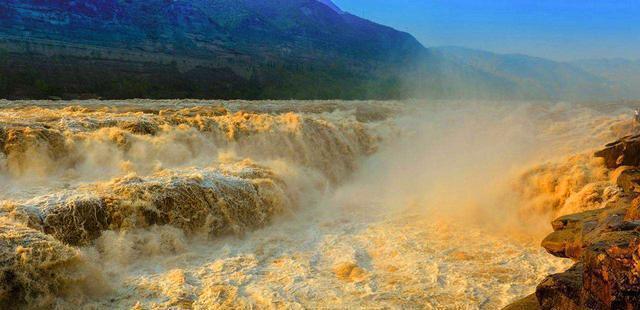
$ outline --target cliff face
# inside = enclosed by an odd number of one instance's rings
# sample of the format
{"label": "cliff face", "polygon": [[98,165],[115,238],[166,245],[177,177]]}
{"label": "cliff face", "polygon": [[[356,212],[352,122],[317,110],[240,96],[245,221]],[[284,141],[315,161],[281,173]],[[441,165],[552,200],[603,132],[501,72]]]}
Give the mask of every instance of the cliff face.
{"label": "cliff face", "polygon": [[541,244],[552,255],[575,260],[575,265],[564,273],[548,276],[537,288],[536,293],[537,303],[528,303],[524,300],[513,305],[511,309],[640,309],[640,136],[629,136],[610,144],[594,156],[603,158],[607,168],[612,169],[612,181],[617,187],[617,191],[605,194],[609,197],[600,197],[604,204],[604,208],[561,217],[551,223],[555,230]]}

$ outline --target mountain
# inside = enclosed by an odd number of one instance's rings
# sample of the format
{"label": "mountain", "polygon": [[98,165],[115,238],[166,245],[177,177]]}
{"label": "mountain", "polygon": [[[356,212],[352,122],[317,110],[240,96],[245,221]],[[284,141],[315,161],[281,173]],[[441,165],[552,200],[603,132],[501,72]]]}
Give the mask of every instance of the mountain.
{"label": "mountain", "polygon": [[340,14],[343,14],[344,12],[330,0],[318,0],[318,2],[322,3],[330,8],[334,11]]}
{"label": "mountain", "polygon": [[481,81],[488,82],[492,84],[475,90],[475,94],[466,94],[480,97],[535,99],[554,100],[563,99],[574,100],[618,98],[622,95],[616,88],[616,83],[604,77],[589,72],[571,64],[518,54],[500,54],[458,47],[441,47],[431,49],[434,58],[439,59],[438,63],[443,67],[441,75],[452,85],[454,89],[463,91],[472,89]]}
{"label": "mountain", "polygon": [[410,35],[340,11],[330,1],[302,0],[96,0],[74,1],[5,0],[0,3],[0,59],[0,96],[5,97],[73,96],[83,92],[87,95],[118,98],[136,96],[236,98],[240,97],[299,98],[327,98],[337,96],[346,98],[383,97],[394,84],[393,77],[400,72],[401,62],[414,58],[424,51],[424,47]]}
{"label": "mountain", "polygon": [[110,98],[213,98],[380,99],[413,97],[444,98],[528,99],[605,99],[627,96],[619,82],[578,66],[520,55],[502,55],[458,48],[427,49],[411,35],[358,17],[341,10],[329,0],[93,0],[75,1],[3,0],[0,4],[0,98],[91,98],[95,97]]}
{"label": "mountain", "polygon": [[591,74],[596,75],[609,80],[619,85],[620,91],[630,98],[640,98],[640,60],[618,59],[596,59],[580,60],[571,62],[571,64]]}
{"label": "mountain", "polygon": [[70,44],[120,48],[201,58],[242,55],[247,57],[308,59],[333,58],[386,60],[391,57],[401,57],[422,47],[412,36],[368,21],[349,14],[343,14],[331,1],[299,0],[148,0],[142,1],[120,0],[52,1],[24,0],[4,0],[0,5],[0,30],[3,35],[22,37],[28,40],[54,40]]}

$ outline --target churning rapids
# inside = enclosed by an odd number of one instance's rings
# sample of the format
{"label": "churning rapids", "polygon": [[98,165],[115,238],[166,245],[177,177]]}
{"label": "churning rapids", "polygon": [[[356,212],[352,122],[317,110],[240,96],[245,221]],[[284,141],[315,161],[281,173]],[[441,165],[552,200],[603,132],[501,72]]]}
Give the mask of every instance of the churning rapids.
{"label": "churning rapids", "polygon": [[585,104],[506,102],[212,102],[193,101],[154,101],[0,102],[0,308],[119,309],[311,308],[498,308],[532,292],[545,275],[566,269],[570,263],[547,255],[538,245],[552,217],[599,205],[595,194],[614,190],[604,167],[588,153],[630,129],[629,108],[621,104],[590,106]]}

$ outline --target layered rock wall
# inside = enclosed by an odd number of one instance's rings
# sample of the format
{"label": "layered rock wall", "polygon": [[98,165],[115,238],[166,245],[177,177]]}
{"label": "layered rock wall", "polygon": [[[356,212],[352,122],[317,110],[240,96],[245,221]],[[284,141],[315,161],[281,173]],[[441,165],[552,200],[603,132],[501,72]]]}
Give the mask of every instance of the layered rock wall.
{"label": "layered rock wall", "polygon": [[619,189],[609,197],[599,197],[605,207],[580,213],[563,216],[552,222],[554,232],[545,238],[542,245],[550,254],[575,261],[575,265],[563,273],[551,275],[538,285],[535,295],[511,305],[509,309],[640,309],[640,136],[628,136],[609,144],[604,149],[595,153],[595,157],[602,158],[606,167],[611,170],[611,181]]}

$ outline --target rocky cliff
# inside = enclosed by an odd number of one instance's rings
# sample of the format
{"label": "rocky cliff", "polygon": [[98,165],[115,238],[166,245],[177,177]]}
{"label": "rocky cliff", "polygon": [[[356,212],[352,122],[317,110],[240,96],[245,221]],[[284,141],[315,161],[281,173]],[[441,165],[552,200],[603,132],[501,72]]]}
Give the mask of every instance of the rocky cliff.
{"label": "rocky cliff", "polygon": [[541,245],[551,254],[560,257],[572,259],[575,263],[570,269],[562,273],[551,275],[538,285],[535,295],[522,300],[506,308],[509,309],[640,309],[640,136],[628,136],[607,145],[605,149],[595,153],[596,157],[602,158],[607,168],[611,170],[611,181],[614,186],[598,198],[603,204],[603,208],[561,217],[552,222],[554,232],[545,238]]}

